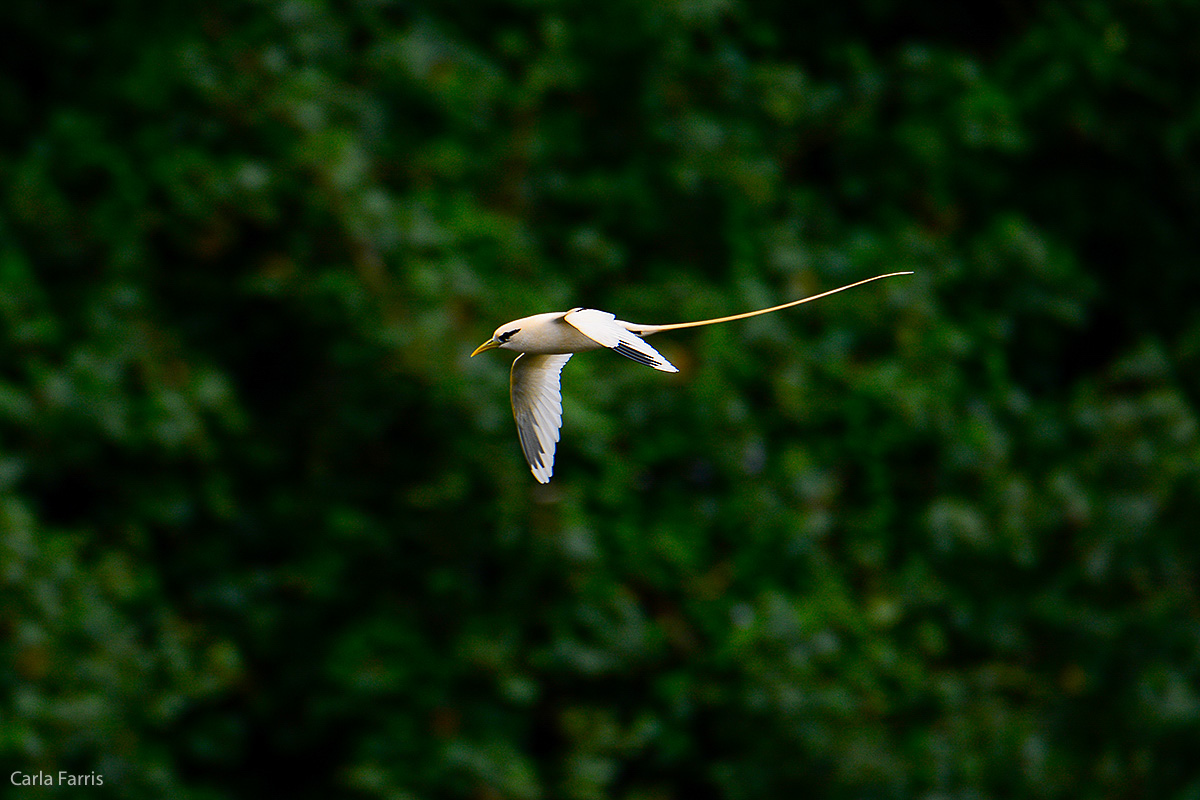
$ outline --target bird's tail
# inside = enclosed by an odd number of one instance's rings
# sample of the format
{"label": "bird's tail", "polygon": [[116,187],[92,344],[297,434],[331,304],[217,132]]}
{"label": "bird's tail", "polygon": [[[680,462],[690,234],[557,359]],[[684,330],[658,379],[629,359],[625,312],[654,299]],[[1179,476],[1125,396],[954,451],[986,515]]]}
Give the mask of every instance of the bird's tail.
{"label": "bird's tail", "polygon": [[645,336],[664,331],[696,327],[738,320],[765,314],[785,309],[815,300],[874,281],[895,276],[913,274],[910,270],[876,276],[815,295],[768,308],[723,317],[691,322],[655,325],[646,325],[624,322],[620,323],[630,331],[640,336]]}

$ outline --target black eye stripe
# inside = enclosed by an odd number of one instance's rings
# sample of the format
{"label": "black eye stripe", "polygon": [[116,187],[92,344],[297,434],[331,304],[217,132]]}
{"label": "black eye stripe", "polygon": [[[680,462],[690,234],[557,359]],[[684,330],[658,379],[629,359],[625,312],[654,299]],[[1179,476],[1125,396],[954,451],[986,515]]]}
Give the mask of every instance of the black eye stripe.
{"label": "black eye stripe", "polygon": [[499,334],[497,338],[499,342],[507,342],[515,333],[519,332],[519,328]]}

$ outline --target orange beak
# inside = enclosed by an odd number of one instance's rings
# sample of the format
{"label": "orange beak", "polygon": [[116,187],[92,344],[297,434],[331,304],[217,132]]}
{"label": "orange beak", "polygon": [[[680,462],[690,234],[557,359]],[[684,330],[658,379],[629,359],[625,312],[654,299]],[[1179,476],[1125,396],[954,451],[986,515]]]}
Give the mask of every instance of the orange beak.
{"label": "orange beak", "polygon": [[499,347],[500,343],[493,338],[492,338],[482,344],[473,351],[470,357],[477,355],[482,352]]}

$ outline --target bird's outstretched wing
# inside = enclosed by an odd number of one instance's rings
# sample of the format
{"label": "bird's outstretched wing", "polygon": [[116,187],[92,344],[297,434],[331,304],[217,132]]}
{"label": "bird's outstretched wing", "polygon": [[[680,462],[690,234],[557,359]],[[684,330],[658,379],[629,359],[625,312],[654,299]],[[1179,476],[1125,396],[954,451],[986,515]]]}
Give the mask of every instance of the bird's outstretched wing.
{"label": "bird's outstretched wing", "polygon": [[679,372],[677,368],[639,336],[626,329],[615,319],[615,315],[594,309],[574,309],[565,315],[564,320],[595,342],[633,360],[661,371],[672,373]]}
{"label": "bird's outstretched wing", "polygon": [[562,422],[560,373],[572,354],[557,354],[547,355],[521,354],[513,362],[510,378],[511,400],[521,446],[534,477],[541,483],[548,483],[552,474],[555,451]]}

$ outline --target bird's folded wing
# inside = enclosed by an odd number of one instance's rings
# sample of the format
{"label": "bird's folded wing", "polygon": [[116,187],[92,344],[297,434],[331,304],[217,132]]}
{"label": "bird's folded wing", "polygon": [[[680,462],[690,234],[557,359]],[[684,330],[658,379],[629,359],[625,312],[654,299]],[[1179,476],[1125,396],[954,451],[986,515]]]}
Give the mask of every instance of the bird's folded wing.
{"label": "bird's folded wing", "polygon": [[572,354],[533,355],[524,353],[513,361],[510,379],[511,400],[521,447],[534,476],[540,483],[547,483],[552,475],[555,452],[562,420],[560,385],[560,373]]}
{"label": "bird's folded wing", "polygon": [[568,312],[563,319],[589,338],[601,345],[612,349],[623,356],[661,371],[673,373],[679,371],[667,359],[640,337],[623,327],[615,318],[613,314],[593,309],[578,309]]}

